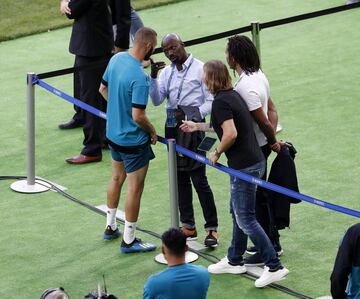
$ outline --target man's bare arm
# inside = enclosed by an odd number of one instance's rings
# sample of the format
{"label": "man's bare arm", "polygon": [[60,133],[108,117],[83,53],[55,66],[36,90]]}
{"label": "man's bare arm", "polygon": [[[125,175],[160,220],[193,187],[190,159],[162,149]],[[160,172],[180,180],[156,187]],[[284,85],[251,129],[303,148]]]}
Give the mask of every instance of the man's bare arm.
{"label": "man's bare arm", "polygon": [[155,129],[146,115],[145,109],[142,109],[133,107],[132,110],[132,115],[133,119],[142,129],[150,134],[151,142],[153,144],[155,144],[157,140],[157,137]]}
{"label": "man's bare arm", "polygon": [[107,102],[108,100],[108,90],[107,86],[105,86],[102,82],[100,85],[99,91],[100,93]]}

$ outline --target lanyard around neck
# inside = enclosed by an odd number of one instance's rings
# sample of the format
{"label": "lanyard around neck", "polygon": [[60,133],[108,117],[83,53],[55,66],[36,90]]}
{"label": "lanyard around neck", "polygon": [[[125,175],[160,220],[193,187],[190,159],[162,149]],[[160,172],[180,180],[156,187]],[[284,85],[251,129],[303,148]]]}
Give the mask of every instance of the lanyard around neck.
{"label": "lanyard around neck", "polygon": [[[179,85],[177,97],[177,102],[179,102],[184,82],[184,80],[194,60],[193,56],[192,58],[182,77],[181,81]],[[169,78],[167,86],[167,97],[169,101],[170,93],[170,85],[172,81],[176,66],[175,65],[172,67],[172,71]]]}

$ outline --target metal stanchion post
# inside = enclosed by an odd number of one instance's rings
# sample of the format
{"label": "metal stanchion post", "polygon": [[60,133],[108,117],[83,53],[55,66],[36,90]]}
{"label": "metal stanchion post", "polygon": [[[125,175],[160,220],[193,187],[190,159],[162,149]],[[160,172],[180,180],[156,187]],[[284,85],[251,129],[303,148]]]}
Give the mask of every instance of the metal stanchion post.
{"label": "metal stanchion post", "polygon": [[[169,186],[170,212],[171,222],[171,227],[179,227],[179,222],[178,201],[178,193],[177,170],[177,164],[175,144],[176,144],[175,139],[168,139],[168,164]],[[192,262],[198,259],[198,256],[195,252],[187,251],[185,255],[185,261],[188,263]],[[155,256],[155,261],[164,264],[168,264],[162,253]]]}
{"label": "metal stanchion post", "polygon": [[256,47],[259,56],[261,59],[260,41],[260,26],[259,22],[252,22],[251,25],[252,40]]}
{"label": "metal stanchion post", "polygon": [[168,142],[168,163],[169,185],[170,212],[171,222],[171,226],[174,227],[179,227],[179,223],[178,202],[178,195],[177,172],[177,165],[175,145],[175,139],[169,139]]}
{"label": "metal stanchion post", "polygon": [[33,84],[33,79],[35,75],[32,71],[27,74],[27,180],[21,180],[15,182],[10,186],[12,190],[23,193],[34,193],[43,192],[49,190],[49,186],[45,183],[38,184],[35,180],[35,88]]}

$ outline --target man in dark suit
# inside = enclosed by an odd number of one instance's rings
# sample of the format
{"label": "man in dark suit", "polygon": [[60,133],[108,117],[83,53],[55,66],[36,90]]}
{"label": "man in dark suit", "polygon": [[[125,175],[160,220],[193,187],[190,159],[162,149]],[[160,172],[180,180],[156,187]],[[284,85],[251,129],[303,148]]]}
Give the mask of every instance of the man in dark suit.
{"label": "man in dark suit", "polygon": [[[122,51],[126,51],[129,47],[129,35],[131,24],[131,7],[130,0],[108,0],[109,8],[110,6],[111,12],[112,22],[114,30],[114,45],[113,52],[116,53]],[[83,111],[79,106],[74,105],[75,114],[73,116],[68,122],[63,123],[59,125],[59,128],[63,130],[76,128],[84,126]],[[75,70],[73,78],[73,95],[76,99],[80,99],[80,83],[79,72]],[[60,0],[60,11],[64,14],[70,15],[71,13],[68,0]],[[74,66],[76,66],[76,60]]]}
{"label": "man in dark suit", "polygon": [[[113,37],[111,19],[110,13],[108,8],[107,1],[101,0],[62,0],[61,4],[64,8],[67,17],[74,20],[69,48],[70,53],[75,54],[75,66],[82,66],[98,62],[100,65],[93,68],[84,69],[79,71],[79,77],[80,87],[79,98],[86,103],[99,110],[106,111],[106,103],[99,93],[98,88],[113,47]],[[71,164],[81,164],[101,161],[102,157],[101,151],[101,147],[104,140],[105,124],[104,120],[84,110],[83,109],[82,114],[84,137],[83,143],[84,147],[79,155],[65,160]]]}

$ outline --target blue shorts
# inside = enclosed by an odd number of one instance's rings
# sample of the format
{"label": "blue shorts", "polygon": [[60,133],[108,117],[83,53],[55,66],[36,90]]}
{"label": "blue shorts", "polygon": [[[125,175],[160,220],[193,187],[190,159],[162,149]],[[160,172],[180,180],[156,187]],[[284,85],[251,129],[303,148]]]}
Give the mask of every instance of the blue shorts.
{"label": "blue shorts", "polygon": [[125,169],[126,173],[130,173],[140,169],[148,164],[150,160],[154,159],[155,157],[150,144],[137,148],[131,153],[126,153],[114,150],[111,146],[112,145],[108,146],[110,147],[112,159],[118,162],[123,162],[124,164]]}

